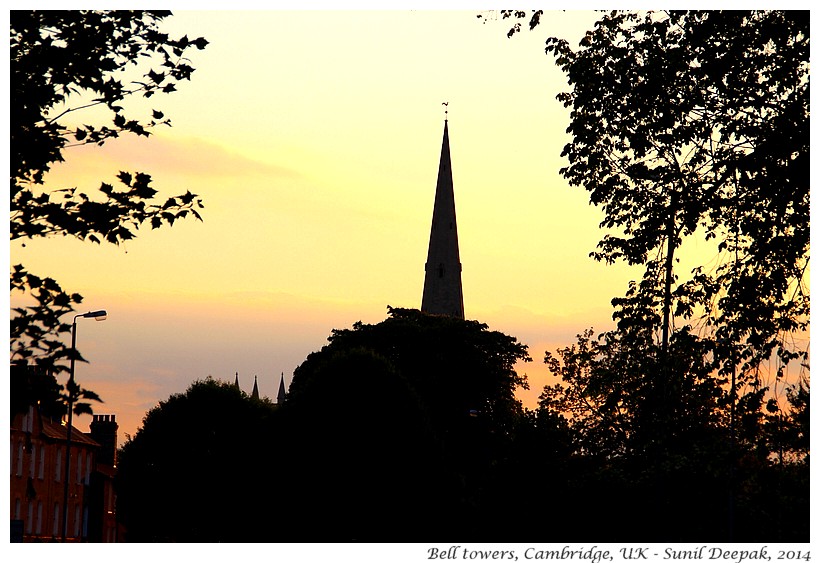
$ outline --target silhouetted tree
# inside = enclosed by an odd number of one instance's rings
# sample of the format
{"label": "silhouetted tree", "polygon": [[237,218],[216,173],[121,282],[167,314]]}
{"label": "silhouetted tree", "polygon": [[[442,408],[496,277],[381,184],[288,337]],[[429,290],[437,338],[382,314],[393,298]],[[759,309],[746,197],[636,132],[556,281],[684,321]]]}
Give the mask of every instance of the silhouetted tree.
{"label": "silhouetted tree", "polygon": [[44,416],[59,420],[67,411],[67,405],[72,405],[72,412],[77,415],[94,413],[90,401],[103,402],[97,393],[82,387],[74,381],[70,381],[64,386],[60,385],[52,372],[40,366],[34,365],[22,361],[12,363],[9,370],[10,378],[10,402],[12,406],[11,415],[26,411],[29,406],[36,406]]}
{"label": "silhouetted tree", "polygon": [[808,465],[810,444],[809,385],[807,377],[801,377],[797,383],[785,388],[785,406],[781,406],[775,397],[768,397],[765,403],[763,429],[758,438],[759,455],[764,458],[775,457],[780,464],[794,462]]}
{"label": "silhouetted tree", "polygon": [[[455,537],[480,540],[490,529],[498,534],[512,527],[508,512],[487,510],[509,496],[509,480],[502,488],[495,483],[508,473],[503,470],[519,428],[526,423],[524,410],[514,396],[515,388],[526,385],[526,379],[515,372],[516,361],[529,359],[525,345],[478,322],[426,314],[416,310],[390,308],[387,320],[374,325],[355,323],[352,329],[334,330],[326,347],[310,355],[296,370],[282,413],[288,435],[293,430],[289,460],[298,460],[292,506],[302,502],[301,535],[304,539],[389,541]],[[306,526],[318,518],[328,526]]]}
{"label": "silhouetted tree", "polygon": [[[799,450],[802,384],[791,391],[792,411],[784,412],[761,381],[762,364],[772,359],[779,379],[792,360],[807,360],[807,348],[794,338],[809,327],[809,20],[807,12],[670,11],[605,13],[574,50],[565,39],[547,38],[546,50],[567,75],[571,90],[557,96],[571,112],[568,132],[573,136],[562,152],[570,163],[560,171],[571,185],[584,187],[605,215],[600,227],[606,231],[592,257],[611,263],[620,260],[645,268],[641,280],[631,282],[625,296],[613,300],[618,329],[593,339],[591,331],[580,335],[577,344],[545,359],[562,383],[546,387],[539,410],[566,419],[572,430],[576,456],[592,460],[586,478],[603,493],[598,500],[630,496],[639,535],[617,536],[660,540],[705,539],[726,531],[726,522],[734,519],[735,538],[806,538],[807,526],[800,524],[809,489],[804,488],[801,507],[787,517],[774,491],[789,488],[794,495],[808,480],[800,456],[780,454]],[[713,241],[716,257],[685,275],[676,268],[687,239]],[[503,18],[528,18],[531,30],[543,20],[544,12],[504,10]],[[656,529],[659,514],[672,514],[688,525]],[[790,526],[764,527],[775,516]],[[786,460],[779,473],[774,471],[776,458]],[[516,23],[507,34],[513,36],[522,27]]]}
{"label": "silhouetted tree", "polygon": [[[673,334],[666,353],[647,331],[626,331],[621,328],[594,337],[591,329],[578,336],[577,343],[546,355],[545,361],[559,382],[545,387],[536,412],[552,428],[560,427],[555,418],[567,425],[572,444],[564,462],[569,466],[563,492],[574,500],[567,505],[565,522],[585,517],[586,534],[570,527],[562,530],[560,537],[582,541],[592,536],[599,541],[806,541],[808,537],[808,455],[805,438],[808,434],[808,389],[805,381],[787,390],[790,407],[782,410],[763,389],[745,394],[735,405],[735,431],[729,395],[722,388],[728,382],[714,376],[709,350],[714,346],[710,339],[700,339],[683,328]],[[667,367],[675,375],[665,396],[659,396],[654,384]],[[616,504],[622,517],[612,522],[605,509]]]}
{"label": "silhouetted tree", "polygon": [[313,355],[295,373],[296,390],[291,392],[282,410],[281,443],[287,486],[280,498],[280,506],[288,515],[286,538],[290,541],[382,541],[428,537],[441,515],[430,507],[448,505],[449,490],[441,473],[442,457],[418,397],[410,385],[385,358],[366,348],[339,349]]}
{"label": "silhouetted tree", "polygon": [[288,516],[274,509],[275,501],[271,487],[287,487],[288,483],[277,479],[276,465],[281,462],[272,428],[276,408],[268,399],[251,399],[234,385],[207,378],[193,383],[184,393],[172,395],[147,413],[140,428],[120,449],[116,479],[118,516],[126,527],[126,541],[145,542],[227,542],[270,541],[276,537],[276,522]]}
{"label": "silhouetted tree", "polygon": [[[159,30],[159,25],[171,12],[151,11],[10,11],[10,240],[60,236],[71,236],[96,243],[104,240],[114,244],[134,238],[134,231],[147,221],[153,229],[190,215],[199,218],[200,201],[190,191],[156,204],[149,174],[120,171],[116,177],[122,185],[121,190],[103,181],[95,198],[72,186],[54,190],[44,188],[44,177],[54,163],[64,161],[66,149],[80,145],[100,145],[125,133],[148,136],[152,127],[171,124],[160,110],[152,110],[149,115],[134,117],[121,105],[131,96],[149,98],[155,94],[174,92],[178,82],[189,79],[194,70],[185,54],[192,48],[202,49],[208,44],[205,39],[172,38]],[[19,263],[10,270],[10,292],[19,292],[34,304],[11,309],[11,360],[27,360],[52,370],[67,370],[61,363],[71,353],[60,337],[70,331],[70,324],[59,320],[83,300],[79,294],[66,292],[53,278],[31,274]],[[101,121],[93,124],[80,116]]]}
{"label": "silhouetted tree", "polygon": [[[658,313],[662,347],[667,348],[674,318],[692,319],[715,338],[715,364],[727,378],[740,365],[742,381],[755,385],[755,370],[776,352],[781,374],[791,359],[807,357],[805,347],[796,346],[790,336],[808,329],[809,297],[806,276],[809,258],[809,12],[789,11],[673,11],[669,12],[613,12],[602,17],[574,51],[564,39],[548,38],[546,49],[566,73],[573,90],[557,97],[572,111],[569,130],[573,140],[562,151],[570,165],[560,171],[570,183],[590,191],[590,201],[606,213],[600,227],[623,232],[606,234],[592,256],[610,263],[619,260],[646,266],[642,282],[632,283],[625,298],[613,301],[621,320],[635,300],[648,300]],[[674,266],[684,239],[693,236],[715,241],[719,259],[694,269],[690,277],[679,282]],[[537,25],[541,15],[532,14],[530,27]],[[524,12],[507,12],[507,16],[526,17]]]}
{"label": "silhouetted tree", "polygon": [[9,375],[9,395],[10,413],[12,420],[15,415],[27,412],[29,406],[38,405],[43,416],[61,418],[65,412],[65,408],[61,401],[61,387],[54,376],[39,368],[22,363],[15,363],[10,366]]}
{"label": "silhouetted tree", "polygon": [[[709,358],[711,343],[682,330],[675,332],[665,353],[650,329],[634,328],[630,330],[614,330],[594,337],[591,329],[578,336],[577,343],[557,351],[557,357],[547,351],[545,361],[560,382],[544,387],[537,410],[566,421],[572,438],[571,463],[575,470],[568,485],[579,505],[570,509],[594,512],[589,523],[599,541],[672,541],[717,540],[725,537],[728,505],[724,492],[729,476],[728,449],[724,446],[728,411],[720,381],[714,379]],[[599,516],[603,507],[629,497],[629,505],[622,508],[624,517],[614,524]],[[667,365],[675,375],[663,397],[657,393],[657,376]]]}
{"label": "silhouetted tree", "polygon": [[[685,331],[675,332],[668,359],[674,366],[674,372],[678,375],[665,401],[658,401],[654,386],[655,374],[662,370],[663,355],[649,331],[626,332],[610,331],[593,338],[591,329],[578,336],[577,344],[558,351],[558,358],[547,351],[545,361],[554,375],[560,377],[561,383],[546,386],[540,400],[540,407],[566,418],[572,430],[576,448],[608,457],[643,454],[647,446],[659,440],[662,431],[666,448],[673,442],[687,443],[693,430],[719,426],[723,422],[720,383],[711,377],[711,366],[707,360],[710,343],[702,341]],[[660,430],[662,416],[669,421]]]}

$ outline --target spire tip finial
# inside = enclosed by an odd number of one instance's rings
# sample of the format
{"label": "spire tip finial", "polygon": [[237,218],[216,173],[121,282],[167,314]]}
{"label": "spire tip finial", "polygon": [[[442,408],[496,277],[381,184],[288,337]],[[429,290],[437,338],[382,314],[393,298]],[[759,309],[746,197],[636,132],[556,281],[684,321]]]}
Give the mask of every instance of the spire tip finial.
{"label": "spire tip finial", "polygon": [[442,105],[445,106],[445,121],[449,120],[448,119],[448,108],[449,102],[442,102]]}

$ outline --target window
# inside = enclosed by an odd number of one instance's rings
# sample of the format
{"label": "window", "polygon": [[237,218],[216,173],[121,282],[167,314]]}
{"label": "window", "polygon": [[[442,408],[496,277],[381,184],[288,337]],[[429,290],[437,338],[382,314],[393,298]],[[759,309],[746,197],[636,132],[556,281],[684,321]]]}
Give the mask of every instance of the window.
{"label": "window", "polygon": [[14,517],[17,521],[21,518],[21,501],[18,497],[15,501],[15,506]]}
{"label": "window", "polygon": [[42,525],[43,509],[43,505],[42,501],[39,501],[37,507],[36,535],[42,535]]}
{"label": "window", "polygon": [[28,511],[25,529],[27,534],[31,534],[32,530],[32,526],[34,517],[34,505],[33,501],[28,501]]}
{"label": "window", "polygon": [[31,478],[34,478],[35,476],[36,456],[37,450],[35,446],[31,446],[30,465],[30,469],[29,473]]}
{"label": "window", "polygon": [[82,469],[84,453],[82,450],[78,452],[77,461],[77,465],[76,481],[79,485],[82,480]]}
{"label": "window", "polygon": [[21,440],[18,444],[18,450],[17,465],[16,476],[22,476],[23,468],[24,445]]}
{"label": "window", "polygon": [[79,537],[80,533],[80,506],[78,503],[75,507],[74,520],[74,537]]}
{"label": "window", "polygon": [[59,522],[60,518],[59,503],[55,503],[54,506],[53,524],[52,535],[56,537],[60,534]]}
{"label": "window", "polygon": [[62,453],[62,449],[58,447],[57,452],[55,466],[55,481],[60,482],[61,478],[61,469]]}
{"label": "window", "polygon": [[38,472],[38,478],[42,480],[44,477],[45,448],[41,444],[40,449],[40,456]]}
{"label": "window", "polygon": [[88,485],[90,484],[90,476],[92,464],[92,453],[88,452],[86,459],[86,465],[85,484]]}

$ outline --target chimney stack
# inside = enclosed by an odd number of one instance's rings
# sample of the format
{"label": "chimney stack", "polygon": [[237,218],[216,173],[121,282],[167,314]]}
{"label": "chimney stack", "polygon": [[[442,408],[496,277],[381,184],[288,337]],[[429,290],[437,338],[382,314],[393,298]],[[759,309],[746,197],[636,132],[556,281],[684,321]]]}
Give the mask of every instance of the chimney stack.
{"label": "chimney stack", "polygon": [[116,466],[117,438],[118,425],[116,422],[114,413],[110,415],[93,415],[93,420],[90,426],[90,434],[92,438],[102,446],[98,457],[98,463]]}

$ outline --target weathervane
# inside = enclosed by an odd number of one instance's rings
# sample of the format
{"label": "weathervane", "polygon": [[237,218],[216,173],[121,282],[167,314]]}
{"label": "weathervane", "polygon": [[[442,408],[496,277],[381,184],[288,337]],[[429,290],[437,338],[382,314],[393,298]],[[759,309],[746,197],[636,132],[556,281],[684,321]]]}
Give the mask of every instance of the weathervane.
{"label": "weathervane", "polygon": [[448,117],[448,108],[449,102],[442,102],[442,105],[445,106],[445,121],[447,121]]}

